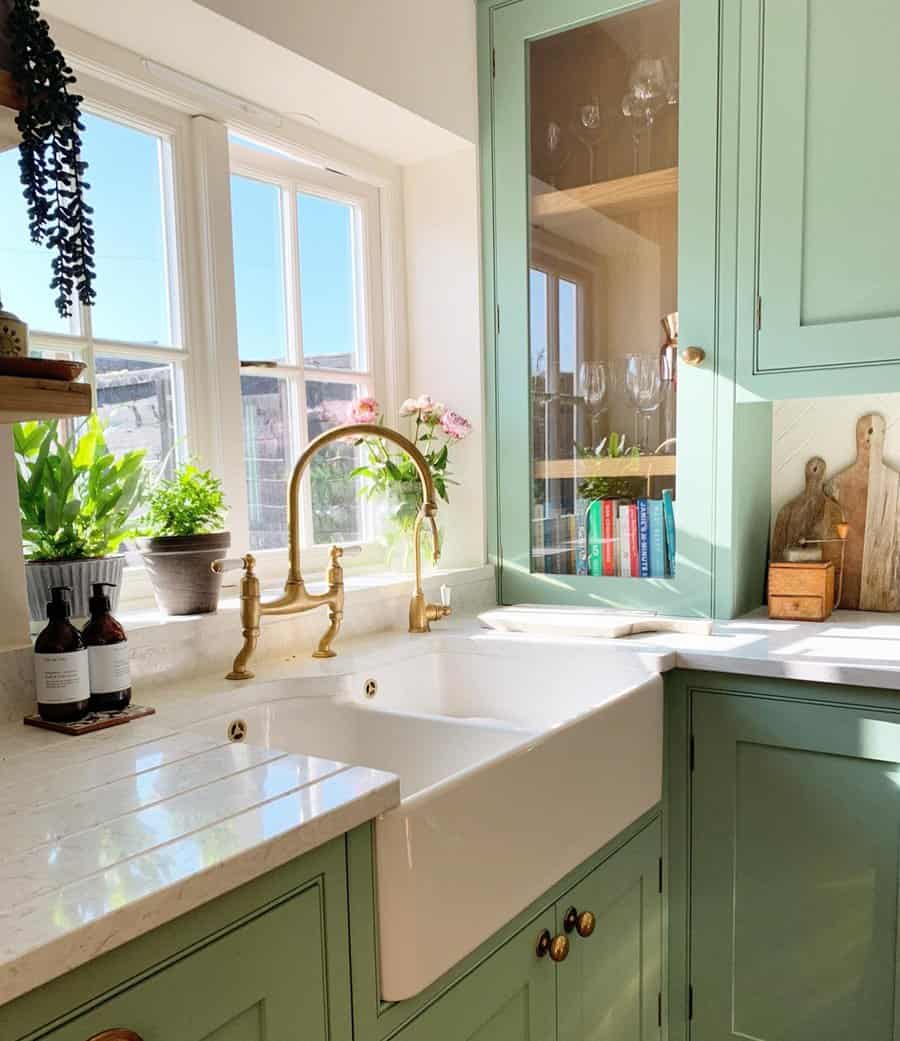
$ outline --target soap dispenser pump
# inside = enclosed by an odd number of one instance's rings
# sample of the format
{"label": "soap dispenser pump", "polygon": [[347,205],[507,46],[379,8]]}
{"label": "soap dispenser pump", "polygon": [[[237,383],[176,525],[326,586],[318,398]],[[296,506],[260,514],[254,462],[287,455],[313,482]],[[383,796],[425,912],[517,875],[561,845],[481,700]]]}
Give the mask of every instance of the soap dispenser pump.
{"label": "soap dispenser pump", "polygon": [[89,709],[90,693],[88,654],[78,630],[69,622],[70,606],[64,594],[71,591],[69,587],[59,586],[51,588],[51,600],[47,604],[48,624],[37,637],[35,644],[35,681],[39,715],[46,721],[65,723],[74,722],[85,716]]}
{"label": "soap dispenser pump", "polygon": [[92,595],[89,600],[90,617],[82,632],[82,638],[88,652],[90,680],[90,711],[121,711],[128,707],[132,694],[127,636],[122,626],[111,614],[111,601],[105,590],[116,586],[112,583],[101,582],[93,584]]}

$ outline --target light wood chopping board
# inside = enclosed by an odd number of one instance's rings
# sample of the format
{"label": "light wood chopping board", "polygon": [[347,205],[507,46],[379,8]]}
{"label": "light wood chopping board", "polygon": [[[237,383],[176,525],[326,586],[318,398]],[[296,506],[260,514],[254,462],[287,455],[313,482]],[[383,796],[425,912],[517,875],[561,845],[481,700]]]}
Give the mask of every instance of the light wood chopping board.
{"label": "light wood chopping board", "polygon": [[[808,459],[805,469],[805,489],[799,496],[789,502],[779,511],[772,536],[771,559],[776,562],[784,561],[784,550],[789,546],[796,545],[802,539],[832,539],[837,537],[835,525],[842,521],[841,506],[825,492],[826,461],[819,456]],[[837,542],[822,545],[823,559],[834,563],[837,569],[840,559],[840,546]]]}
{"label": "light wood chopping board", "polygon": [[885,463],[883,457],[886,423],[879,414],[866,414],[858,420],[856,429],[857,457],[854,463],[830,479],[826,486],[840,504],[849,527],[845,556],[842,607],[876,611],[900,611],[900,472]]}

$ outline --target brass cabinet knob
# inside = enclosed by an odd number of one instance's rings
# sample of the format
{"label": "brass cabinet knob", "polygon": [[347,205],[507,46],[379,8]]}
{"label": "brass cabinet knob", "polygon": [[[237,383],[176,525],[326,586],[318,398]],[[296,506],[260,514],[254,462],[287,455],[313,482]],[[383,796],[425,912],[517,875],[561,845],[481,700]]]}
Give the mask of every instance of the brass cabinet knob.
{"label": "brass cabinet knob", "polygon": [[544,929],[539,935],[536,944],[535,952],[538,958],[544,958],[549,952],[551,944],[551,934],[548,929]]}
{"label": "brass cabinet knob", "polygon": [[696,346],[690,346],[681,351],[681,358],[687,365],[697,366],[701,365],[705,359],[706,355],[705,350]]}
{"label": "brass cabinet knob", "polygon": [[586,938],[592,935],[596,926],[596,917],[591,911],[583,911],[578,916],[576,924],[576,929],[580,937]]}
{"label": "brass cabinet knob", "polygon": [[550,943],[549,954],[552,961],[559,963],[565,960],[569,953],[570,947],[568,938],[564,935],[560,934],[553,938]]}
{"label": "brass cabinet knob", "polygon": [[104,1031],[88,1039],[88,1041],[142,1041],[141,1037],[136,1033],[130,1030],[121,1028],[116,1028]]}
{"label": "brass cabinet knob", "polygon": [[596,925],[596,917],[591,911],[583,911],[579,913],[574,906],[570,906],[565,914],[563,922],[565,932],[570,933],[577,930],[579,936],[583,938],[588,938],[594,932]]}

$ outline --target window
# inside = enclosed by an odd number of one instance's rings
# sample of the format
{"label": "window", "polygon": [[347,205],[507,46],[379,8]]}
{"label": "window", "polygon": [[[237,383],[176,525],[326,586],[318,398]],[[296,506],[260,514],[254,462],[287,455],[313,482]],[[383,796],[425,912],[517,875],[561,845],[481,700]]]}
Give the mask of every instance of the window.
{"label": "window", "polygon": [[19,185],[16,149],[0,154],[0,225],[5,229],[0,245],[0,287],[5,305],[29,322],[32,354],[79,359],[87,364],[86,375],[94,385],[96,412],[109,424],[109,445],[116,452],[142,447],[153,471],[171,471],[177,457],[187,455],[184,383],[187,348],[181,312],[173,166],[176,127],[85,103],[84,157],[89,164],[90,202],[94,210],[98,297],[92,309],[73,303],[72,318],[60,318],[53,304],[54,292],[49,288],[52,253],[29,242],[25,204]]}
{"label": "window", "polygon": [[[353,398],[378,393],[376,363],[379,352],[372,303],[376,295],[366,288],[377,274],[377,190],[343,177],[231,139],[231,205],[246,477],[251,548],[282,549],[287,543],[287,485],[294,462],[308,441],[332,427],[348,421]],[[304,482],[301,527],[306,544],[368,540],[373,534],[373,522],[350,474],[359,461],[356,448],[340,442],[323,450],[312,462],[309,482]]]}

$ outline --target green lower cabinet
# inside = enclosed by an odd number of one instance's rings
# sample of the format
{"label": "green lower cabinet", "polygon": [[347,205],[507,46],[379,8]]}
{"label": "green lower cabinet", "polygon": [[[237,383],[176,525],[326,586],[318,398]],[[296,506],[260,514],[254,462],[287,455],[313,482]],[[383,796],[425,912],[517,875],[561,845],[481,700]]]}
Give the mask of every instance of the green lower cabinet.
{"label": "green lower cabinet", "polygon": [[57,1030],[45,1035],[46,1041],[84,1041],[116,1026],[133,1030],[144,1041],[325,1041],[329,1038],[323,937],[320,931],[320,910],[317,890],[308,890],[131,988]]}
{"label": "green lower cabinet", "polygon": [[553,931],[555,917],[551,909],[533,921],[416,1018],[399,1036],[404,1041],[551,1041],[556,1035],[556,978],[553,964],[547,956],[539,959],[536,954],[536,940],[543,930]]}
{"label": "green lower cabinet", "polygon": [[[700,1041],[753,1038],[759,1041],[896,1041],[900,1034],[898,971],[898,881],[900,877],[900,712],[897,701],[877,692],[799,683],[735,680],[707,676],[676,692],[674,741],[683,748],[687,732],[693,737],[693,769],[684,770],[685,788],[670,790],[670,797],[690,800],[686,816],[675,807],[674,819],[688,820],[689,890],[672,907],[687,917],[691,1022],[670,1036]],[[673,971],[681,954],[681,947],[670,948]],[[672,932],[677,937],[683,928],[675,921]]]}
{"label": "green lower cabinet", "polygon": [[568,911],[575,911],[568,921],[589,911],[596,921],[593,933],[581,938],[577,928],[570,931],[570,955],[558,967],[558,1041],[654,1041],[660,1036],[662,925],[659,873],[660,831],[658,823],[645,830],[573,888],[557,906],[557,919],[566,924]]}
{"label": "green lower cabinet", "polygon": [[1,1041],[88,1041],[111,1030],[131,1031],[142,1041],[352,1041],[345,848],[343,837],[113,951],[0,1009]]}

